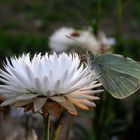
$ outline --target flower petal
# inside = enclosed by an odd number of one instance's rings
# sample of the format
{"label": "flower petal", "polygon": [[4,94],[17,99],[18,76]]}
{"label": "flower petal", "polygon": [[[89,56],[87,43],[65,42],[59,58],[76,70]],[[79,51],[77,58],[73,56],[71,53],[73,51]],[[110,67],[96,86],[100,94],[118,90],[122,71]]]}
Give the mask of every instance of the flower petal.
{"label": "flower petal", "polygon": [[46,102],[47,98],[37,98],[36,99],[35,98],[33,102],[34,108],[35,113],[36,112],[41,109]]}
{"label": "flower petal", "polygon": [[67,99],[62,96],[57,96],[59,97],[51,97],[51,99],[57,102],[61,105],[63,106],[61,107],[63,107],[67,110],[69,110],[67,111],[74,115],[77,115],[77,112],[75,108],[71,102]]}

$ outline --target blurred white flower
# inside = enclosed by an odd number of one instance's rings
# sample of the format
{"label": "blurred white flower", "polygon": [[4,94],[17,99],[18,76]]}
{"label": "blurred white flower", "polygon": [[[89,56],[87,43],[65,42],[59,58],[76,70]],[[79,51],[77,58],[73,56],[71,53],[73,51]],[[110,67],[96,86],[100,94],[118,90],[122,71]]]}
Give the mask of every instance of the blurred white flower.
{"label": "blurred white flower", "polygon": [[53,35],[51,36],[49,41],[49,45],[52,50],[53,51],[58,53],[63,52],[65,52],[71,50],[75,50],[79,52],[79,49],[81,52],[81,49],[87,49],[93,52],[95,53],[93,54],[98,54],[110,51],[112,49],[111,46],[115,44],[115,40],[112,38],[107,38],[104,32],[99,32],[99,35],[98,33],[97,38],[94,36],[90,29],[88,30],[76,30],[72,28],[63,27],[55,31]]}
{"label": "blurred white flower", "polygon": [[64,27],[62,28],[61,28],[55,31],[53,35],[50,37],[49,44],[50,48],[55,52],[59,53],[60,52],[65,52],[72,43],[73,45],[73,40],[71,40],[71,39],[66,36],[68,36],[75,31],[73,30],[75,29],[69,28]]}
{"label": "blurred white flower", "polygon": [[34,26],[37,28],[41,29],[43,27],[43,23],[41,19],[36,19],[34,22]]}
{"label": "blurred white flower", "polygon": [[85,49],[89,48],[94,50],[95,54],[96,52],[97,54],[100,48],[99,44],[95,37],[90,31],[86,30],[76,30],[72,28],[62,27],[64,28],[61,28],[56,31],[55,32],[50,38],[49,43],[50,48],[55,52],[59,53],[60,52],[66,52],[64,51],[75,49],[73,50],[78,49],[80,48],[78,47]]}
{"label": "blurred white flower", "polygon": [[113,45],[115,45],[115,39],[113,38],[107,38],[105,33],[103,32],[99,32],[98,35],[98,41],[100,44],[100,52],[103,53],[110,51],[111,51]]}
{"label": "blurred white flower", "polygon": [[102,90],[90,90],[102,85],[95,82],[94,80],[98,77],[94,73],[90,73],[87,66],[84,67],[83,63],[80,66],[80,60],[78,54],[70,54],[68,55],[64,53],[57,55],[55,53],[49,56],[47,52],[43,57],[39,54],[34,55],[32,59],[30,58],[30,54],[24,54],[18,58],[16,57],[10,59],[10,60],[6,59],[6,63],[4,66],[5,70],[0,69],[0,81],[4,83],[0,87],[0,94],[4,96],[7,99],[0,105],[4,106],[11,105],[18,107],[20,106],[25,108],[25,111],[32,110],[35,114],[35,112],[39,112],[46,116],[49,114],[57,116],[61,113],[62,109],[65,109],[72,114],[76,115],[77,113],[75,106],[79,107],[79,108],[87,110],[91,107],[96,105],[90,100],[95,100],[99,98],[92,95],[96,93],[102,92]]}

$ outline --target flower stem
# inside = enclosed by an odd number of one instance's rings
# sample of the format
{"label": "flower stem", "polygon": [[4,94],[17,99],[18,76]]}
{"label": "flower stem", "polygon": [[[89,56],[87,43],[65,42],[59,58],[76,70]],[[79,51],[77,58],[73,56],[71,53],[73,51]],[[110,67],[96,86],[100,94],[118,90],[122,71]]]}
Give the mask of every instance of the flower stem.
{"label": "flower stem", "polygon": [[55,131],[54,133],[53,140],[57,140],[58,138],[59,133],[61,126],[60,124]]}
{"label": "flower stem", "polygon": [[99,25],[100,20],[101,8],[101,0],[96,0],[96,19],[92,21],[92,23],[93,33],[97,36],[98,35]]}
{"label": "flower stem", "polygon": [[29,117],[26,113],[26,115],[25,118],[26,116],[25,121],[25,139],[28,140],[29,127]]}
{"label": "flower stem", "polygon": [[59,119],[56,124],[54,130],[54,132],[52,136],[52,140],[57,140],[59,135],[60,129],[62,125],[62,121],[64,117],[65,113],[63,112],[62,112]]}
{"label": "flower stem", "polygon": [[121,30],[122,16],[123,11],[122,6],[122,0],[117,0],[116,3],[116,19],[115,34],[116,44],[114,49],[115,53],[119,53],[117,52],[120,51],[121,43]]}
{"label": "flower stem", "polygon": [[46,116],[48,117],[44,117],[44,128],[45,126],[44,131],[44,140],[49,140],[50,138],[50,115]]}

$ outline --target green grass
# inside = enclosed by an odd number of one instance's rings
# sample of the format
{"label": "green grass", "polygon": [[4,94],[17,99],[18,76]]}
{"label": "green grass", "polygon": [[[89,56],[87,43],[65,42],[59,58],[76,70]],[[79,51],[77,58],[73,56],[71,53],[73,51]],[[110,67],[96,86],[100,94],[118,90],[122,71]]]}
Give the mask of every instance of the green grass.
{"label": "green grass", "polygon": [[[28,52],[45,51],[47,47],[47,38],[53,31],[59,27],[64,26],[71,26],[77,28],[81,28],[84,26],[89,26],[93,20],[96,16],[96,1],[92,0],[86,0],[88,1],[82,0],[78,1],[72,0],[67,0],[67,2],[64,0],[54,0],[50,1],[36,0],[29,0],[31,1],[23,0],[20,1],[16,0],[0,0],[0,11],[2,14],[0,15],[1,19],[0,26],[0,52],[2,56],[4,56],[18,53],[19,54],[23,52]],[[140,16],[139,0],[133,0],[129,2],[127,1],[123,1],[123,5],[127,4],[126,5],[123,15],[124,17],[123,21],[129,28],[132,32],[139,33],[139,14]],[[138,58],[139,56],[138,52],[140,51],[139,46],[140,44],[138,40],[132,39],[129,42],[129,37],[127,41],[122,42],[122,47],[120,48],[120,52],[134,58]],[[115,2],[111,0],[101,0],[101,17],[109,19],[114,19],[115,9]],[[35,27],[34,24],[36,20],[41,20],[43,26],[40,28]],[[124,18],[127,18],[131,19],[129,22]],[[102,27],[100,28],[104,29],[107,27]],[[115,27],[109,27],[113,29]],[[114,33],[109,33],[112,34]]]}
{"label": "green grass", "polygon": [[44,52],[48,51],[48,49],[47,38],[43,36],[33,35],[34,34],[26,35],[14,35],[14,36],[11,34],[6,34],[1,32],[0,35],[0,49],[1,57],[14,55],[18,54],[17,55],[21,54],[25,52],[26,53],[30,52],[31,53],[36,53],[40,52],[44,53]]}

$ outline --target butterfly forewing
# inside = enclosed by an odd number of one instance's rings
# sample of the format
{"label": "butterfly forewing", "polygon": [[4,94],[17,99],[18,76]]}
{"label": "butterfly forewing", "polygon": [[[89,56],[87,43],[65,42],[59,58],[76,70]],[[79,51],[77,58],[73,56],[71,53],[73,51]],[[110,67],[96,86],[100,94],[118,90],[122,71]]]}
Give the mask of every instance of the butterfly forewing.
{"label": "butterfly forewing", "polygon": [[112,71],[123,73],[127,73],[127,74],[132,76],[140,80],[140,64],[133,60],[129,58],[124,58],[124,57],[120,55],[107,54],[105,55],[101,55],[96,57],[94,63],[97,64],[98,68],[99,66],[101,67],[107,71],[114,70]]}

